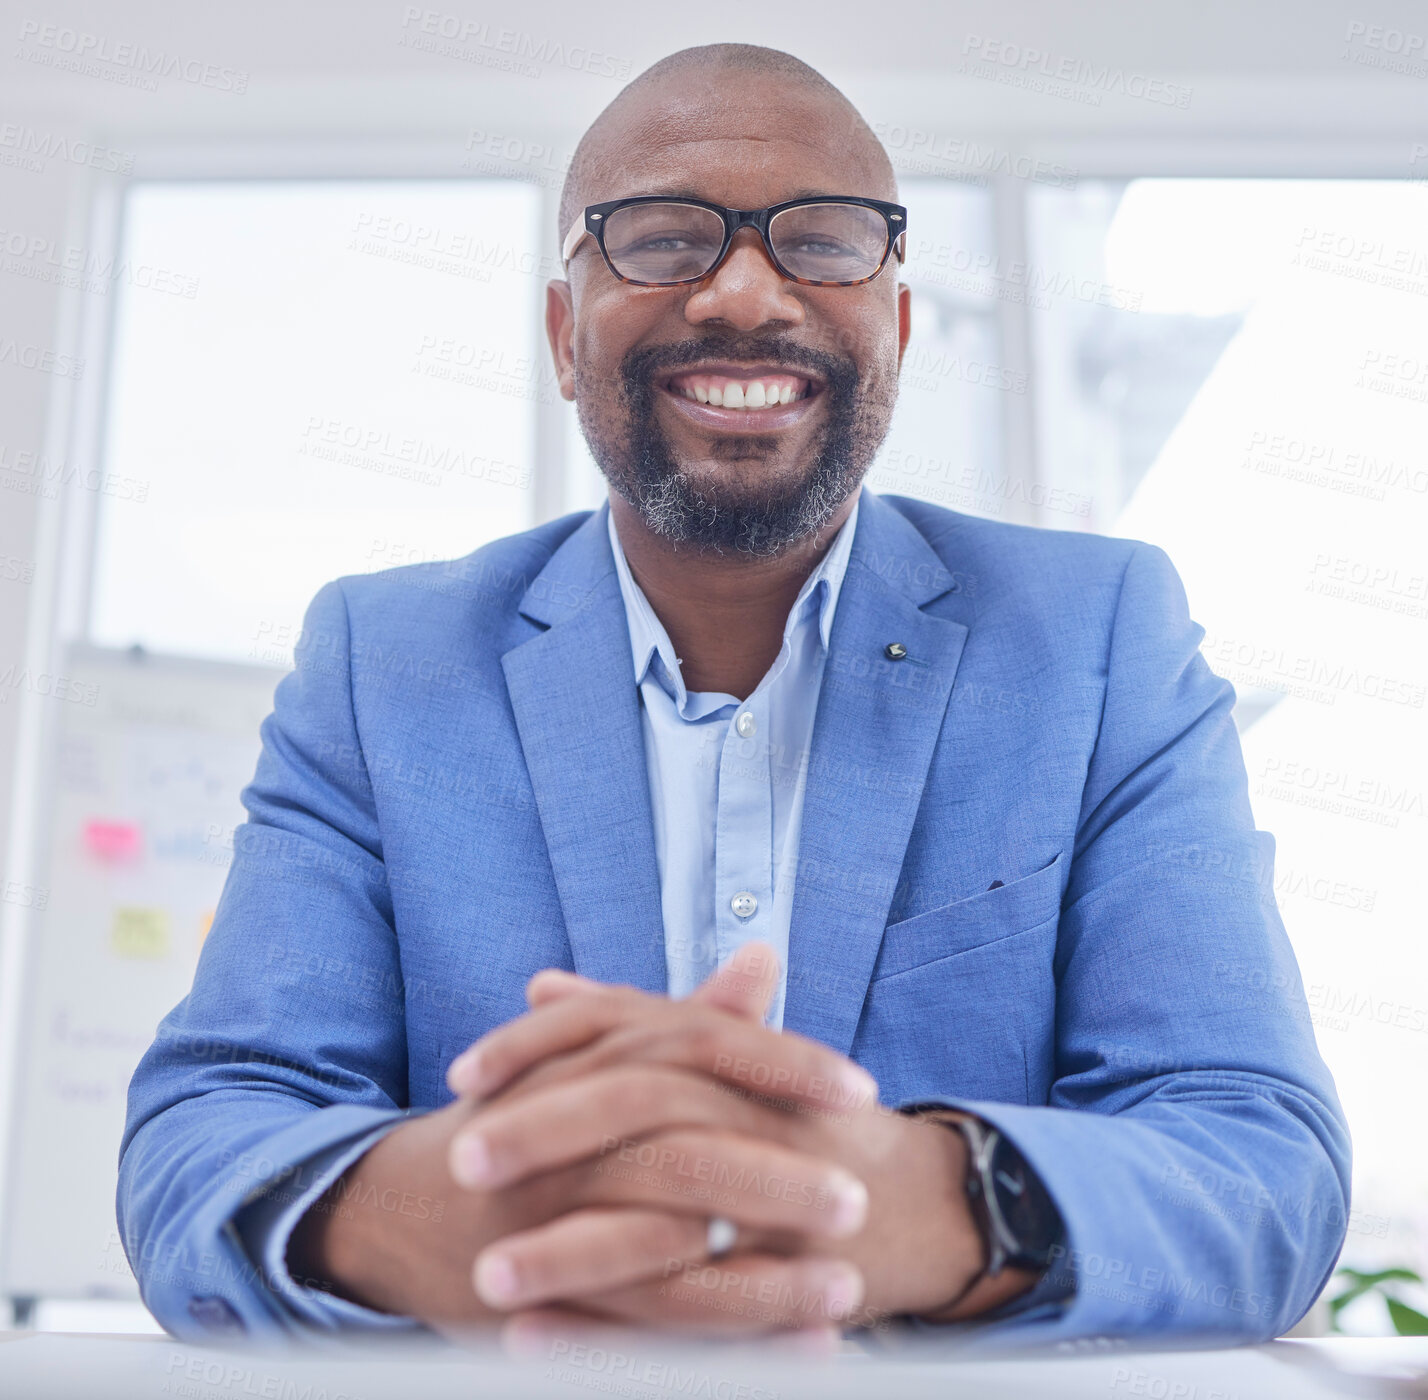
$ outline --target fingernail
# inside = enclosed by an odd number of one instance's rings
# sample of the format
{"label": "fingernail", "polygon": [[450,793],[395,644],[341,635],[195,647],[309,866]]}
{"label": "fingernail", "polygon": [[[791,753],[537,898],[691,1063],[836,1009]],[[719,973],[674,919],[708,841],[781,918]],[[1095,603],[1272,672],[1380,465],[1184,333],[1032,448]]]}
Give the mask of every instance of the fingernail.
{"label": "fingernail", "polygon": [[454,1059],[448,1067],[447,1076],[448,1087],[453,1093],[470,1095],[478,1092],[482,1075],[482,1054],[478,1048],[474,1047],[463,1052]]}
{"label": "fingernail", "polygon": [[834,1231],[839,1236],[855,1233],[862,1227],[866,1219],[869,1199],[866,1187],[862,1181],[850,1176],[844,1176],[833,1183],[831,1218]]}
{"label": "fingernail", "polygon": [[578,994],[584,990],[599,985],[577,974],[556,968],[542,970],[531,977],[526,984],[526,1002],[533,1009],[550,1001]]}
{"label": "fingernail", "polygon": [[556,980],[571,983],[584,983],[588,980],[573,972],[558,968],[546,968],[536,973],[529,979],[528,986],[538,981],[549,981]]}
{"label": "fingernail", "polygon": [[771,969],[775,974],[780,970],[781,964],[777,952],[769,945],[758,941],[743,945],[723,964],[726,968],[738,966],[755,975],[761,975]]}
{"label": "fingernail", "polygon": [[851,1099],[855,1105],[860,1107],[877,1100],[878,1085],[873,1076],[860,1066],[850,1063],[843,1067],[841,1078],[841,1086],[845,1099]]}
{"label": "fingernail", "polygon": [[834,1321],[846,1321],[862,1301],[864,1289],[862,1275],[855,1267],[845,1264],[831,1266],[819,1291],[823,1295],[827,1316]]}
{"label": "fingernail", "polygon": [[450,1165],[453,1176],[460,1185],[471,1187],[485,1186],[494,1175],[494,1166],[488,1145],[483,1137],[476,1135],[469,1135],[458,1139],[454,1143]]}
{"label": "fingernail", "polygon": [[482,1255],[477,1264],[475,1282],[478,1295],[487,1303],[496,1306],[508,1304],[518,1298],[520,1290],[518,1274],[512,1261],[507,1255],[488,1253]]}

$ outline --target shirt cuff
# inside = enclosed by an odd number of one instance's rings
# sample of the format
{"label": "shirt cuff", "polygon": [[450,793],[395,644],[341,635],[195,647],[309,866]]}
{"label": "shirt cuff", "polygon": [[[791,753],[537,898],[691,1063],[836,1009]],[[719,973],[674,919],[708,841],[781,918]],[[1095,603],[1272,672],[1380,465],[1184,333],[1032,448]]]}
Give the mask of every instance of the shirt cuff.
{"label": "shirt cuff", "polygon": [[410,1115],[401,1114],[356,1138],[333,1144],[304,1159],[291,1175],[279,1180],[248,1200],[234,1217],[234,1224],[251,1260],[257,1263],[269,1288],[299,1321],[328,1332],[353,1329],[412,1332],[429,1330],[414,1317],[377,1311],[294,1280],[286,1263],[287,1244],[298,1221],[351,1164]]}

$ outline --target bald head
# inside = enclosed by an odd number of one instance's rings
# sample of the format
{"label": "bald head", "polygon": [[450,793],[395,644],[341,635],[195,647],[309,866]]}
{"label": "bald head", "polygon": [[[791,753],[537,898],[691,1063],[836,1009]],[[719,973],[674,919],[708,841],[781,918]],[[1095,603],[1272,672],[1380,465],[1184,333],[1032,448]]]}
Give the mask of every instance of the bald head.
{"label": "bald head", "polygon": [[562,189],[557,236],[561,240],[587,204],[633,194],[665,191],[629,187],[631,180],[646,184],[656,173],[641,156],[680,144],[727,138],[730,113],[747,112],[746,139],[758,141],[760,121],[781,105],[802,112],[830,150],[837,151],[849,172],[850,188],[825,193],[855,193],[897,200],[895,173],[886,153],[866,121],[843,93],[812,67],[784,51],[746,44],[714,44],[683,49],[660,60],[624,87],[590,126],[575,149]]}

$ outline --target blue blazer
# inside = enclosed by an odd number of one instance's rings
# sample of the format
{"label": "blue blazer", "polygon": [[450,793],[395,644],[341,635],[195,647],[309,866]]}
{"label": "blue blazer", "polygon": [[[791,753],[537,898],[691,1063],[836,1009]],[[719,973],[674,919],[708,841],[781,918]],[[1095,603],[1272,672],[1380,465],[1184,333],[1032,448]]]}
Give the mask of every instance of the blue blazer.
{"label": "blue blazer", "polygon": [[[985,521],[915,500],[865,491],[816,716],[790,936],[786,1025],[865,1064],[890,1106],[938,1098],[1000,1124],[1046,1182],[1066,1221],[1071,1300],[992,1325],[1039,1337],[1153,1333],[1263,1339],[1291,1327],[1324,1286],[1346,1231],[1350,1147],[1331,1078],[1317,1051],[1299,973],[1274,903],[1271,837],[1254,829],[1229,685],[1207,667],[1179,580],[1163,551],[1145,544]],[[178,1336],[203,1337],[222,1320],[258,1335],[297,1326],[244,1251],[232,1217],[252,1191],[395,1116],[447,1103],[444,1068],[472,1040],[524,1010],[524,982],[544,966],[661,992],[666,986],[659,878],[626,619],[605,526],[607,504],[489,544],[463,559],[335,580],[311,602],[292,673],[279,682],[227,881],[188,996],[163,1020],[132,1081],[117,1191],[120,1232],[149,1308]]]}

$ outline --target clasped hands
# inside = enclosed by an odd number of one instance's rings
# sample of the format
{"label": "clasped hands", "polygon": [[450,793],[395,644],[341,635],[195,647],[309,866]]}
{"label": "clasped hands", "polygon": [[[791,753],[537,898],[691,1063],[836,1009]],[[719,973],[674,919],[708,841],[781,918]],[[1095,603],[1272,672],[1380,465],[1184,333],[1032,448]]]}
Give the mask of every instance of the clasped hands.
{"label": "clasped hands", "polygon": [[[934,1314],[962,1296],[985,1262],[964,1193],[965,1149],[957,1133],[880,1107],[874,1079],[852,1061],[818,1042],[762,1024],[780,975],[777,956],[764,944],[743,947],[691,997],[677,1001],[548,969],[528,984],[529,1013],[494,1030],[452,1061],[446,1080],[457,1101],[389,1132],[354,1168],[364,1183],[443,1197],[440,1224],[422,1226],[333,1209],[304,1217],[288,1251],[353,1300],[413,1315],[450,1334],[502,1317],[538,1334],[553,1325],[623,1324],[726,1337],[813,1328],[829,1336],[897,1314]],[[711,1260],[709,1222],[716,1216],[734,1225],[733,1247]]]}

